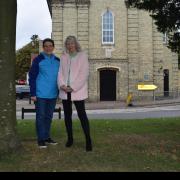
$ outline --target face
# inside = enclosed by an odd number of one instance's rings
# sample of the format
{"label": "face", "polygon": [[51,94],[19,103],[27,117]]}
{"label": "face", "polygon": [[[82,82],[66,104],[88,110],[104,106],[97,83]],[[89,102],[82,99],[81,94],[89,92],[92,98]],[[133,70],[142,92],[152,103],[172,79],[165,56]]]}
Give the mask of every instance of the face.
{"label": "face", "polygon": [[69,42],[67,42],[66,47],[69,52],[69,53],[73,53],[76,52],[76,47],[75,42],[71,41]]}
{"label": "face", "polygon": [[46,54],[51,55],[53,53],[54,49],[54,47],[52,43],[47,41],[47,42],[44,43],[43,49]]}

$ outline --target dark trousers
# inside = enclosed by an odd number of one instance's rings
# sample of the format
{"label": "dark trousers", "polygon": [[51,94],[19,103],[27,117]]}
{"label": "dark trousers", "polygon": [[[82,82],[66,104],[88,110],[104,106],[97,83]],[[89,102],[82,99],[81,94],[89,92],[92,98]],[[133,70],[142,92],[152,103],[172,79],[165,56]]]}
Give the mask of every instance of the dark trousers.
{"label": "dark trousers", "polygon": [[50,132],[51,124],[56,103],[56,99],[51,99],[37,98],[37,100],[35,104],[36,108],[36,130],[38,138],[38,141],[42,141],[48,139],[50,136]]}
{"label": "dark trousers", "polygon": [[[82,101],[73,101],[76,108],[79,119],[80,119],[81,125],[83,129],[86,139],[86,141],[90,141],[91,140],[90,135],[90,130],[88,118],[85,109],[85,104],[84,100],[80,100]],[[68,138],[69,140],[73,140],[72,122],[72,108],[71,93],[68,93],[68,99],[66,100],[62,100],[64,112],[65,120],[66,132],[67,130]]]}

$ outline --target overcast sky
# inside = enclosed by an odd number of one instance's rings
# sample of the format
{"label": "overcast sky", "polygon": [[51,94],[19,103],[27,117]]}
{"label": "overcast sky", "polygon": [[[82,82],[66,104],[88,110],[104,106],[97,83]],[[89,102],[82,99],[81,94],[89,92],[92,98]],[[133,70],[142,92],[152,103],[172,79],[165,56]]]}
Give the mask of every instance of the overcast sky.
{"label": "overcast sky", "polygon": [[41,40],[47,37],[51,37],[51,32],[52,30],[50,12],[49,14],[48,6],[46,2],[46,0],[17,0],[18,9],[17,16],[17,21],[16,40],[16,49],[18,49],[22,47],[31,41],[31,39],[30,39],[32,35],[37,34]]}

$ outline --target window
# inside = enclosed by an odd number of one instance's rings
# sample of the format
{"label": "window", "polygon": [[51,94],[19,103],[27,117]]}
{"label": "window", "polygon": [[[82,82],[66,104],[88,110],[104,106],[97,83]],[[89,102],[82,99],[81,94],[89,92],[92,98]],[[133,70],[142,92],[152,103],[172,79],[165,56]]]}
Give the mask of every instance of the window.
{"label": "window", "polygon": [[112,13],[108,10],[103,14],[102,19],[102,44],[114,44],[114,17]]}
{"label": "window", "polygon": [[167,37],[167,33],[164,33],[163,36],[163,43],[166,44],[167,44],[168,40]]}

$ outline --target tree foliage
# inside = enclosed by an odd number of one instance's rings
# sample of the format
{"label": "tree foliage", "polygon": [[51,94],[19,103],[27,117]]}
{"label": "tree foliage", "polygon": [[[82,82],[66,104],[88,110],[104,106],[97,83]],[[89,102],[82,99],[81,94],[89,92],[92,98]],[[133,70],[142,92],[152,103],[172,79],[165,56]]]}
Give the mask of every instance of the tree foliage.
{"label": "tree foliage", "polygon": [[39,51],[39,42],[38,35],[33,35],[31,38],[32,41],[20,49],[16,52],[16,80],[20,79],[24,79],[24,80],[26,79],[26,75],[29,70],[31,63],[31,54],[37,54]]}
{"label": "tree foliage", "polygon": [[134,7],[140,9],[145,10],[150,12],[152,17],[155,21],[155,23],[157,26],[158,31],[162,32],[163,33],[167,33],[168,37],[168,46],[173,52],[177,52],[180,53],[180,0],[126,0],[127,4],[128,2],[129,7]]}

